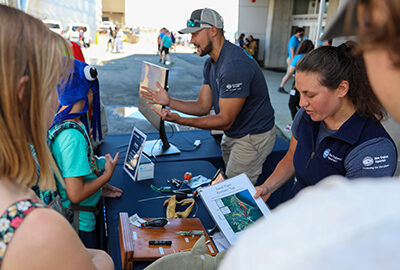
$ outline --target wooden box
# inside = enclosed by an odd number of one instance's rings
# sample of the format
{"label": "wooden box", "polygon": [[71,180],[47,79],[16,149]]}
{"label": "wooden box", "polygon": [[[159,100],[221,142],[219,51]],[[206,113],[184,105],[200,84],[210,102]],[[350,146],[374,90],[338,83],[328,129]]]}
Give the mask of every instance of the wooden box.
{"label": "wooden box", "polygon": [[[193,237],[191,236],[183,236],[175,233],[181,231],[202,230],[206,238],[208,250],[207,254],[216,255],[217,251],[213,243],[210,239],[201,222],[198,218],[168,219],[169,223],[163,228],[156,229],[154,228],[139,228],[131,224],[130,225],[127,212],[121,212],[119,215],[119,235],[121,254],[122,265],[123,269],[133,269],[133,263],[136,261],[154,261],[159,258],[166,255],[186,251],[190,251],[200,236]],[[171,240],[173,245],[169,246],[162,245],[152,246],[148,245],[150,240]]]}

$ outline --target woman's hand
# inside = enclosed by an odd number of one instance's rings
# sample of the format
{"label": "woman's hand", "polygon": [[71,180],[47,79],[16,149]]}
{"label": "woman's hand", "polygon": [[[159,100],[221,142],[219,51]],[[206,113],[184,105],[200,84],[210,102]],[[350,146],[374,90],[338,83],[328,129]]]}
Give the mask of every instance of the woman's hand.
{"label": "woman's hand", "polygon": [[255,200],[256,199],[260,197],[264,200],[264,202],[268,200],[268,199],[271,195],[271,193],[267,187],[263,185],[259,186],[256,186],[256,192],[254,196]]}

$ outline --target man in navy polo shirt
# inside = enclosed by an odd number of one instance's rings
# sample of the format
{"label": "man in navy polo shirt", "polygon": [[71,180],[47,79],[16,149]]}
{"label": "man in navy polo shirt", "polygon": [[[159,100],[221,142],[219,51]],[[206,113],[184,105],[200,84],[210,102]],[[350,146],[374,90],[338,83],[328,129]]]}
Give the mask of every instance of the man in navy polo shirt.
{"label": "man in navy polo shirt", "polygon": [[[210,58],[205,62],[203,73],[203,82],[197,101],[187,101],[171,98],[165,90],[158,85],[159,92],[146,88],[141,89],[141,96],[150,100],[151,102],[167,106],[183,113],[200,116],[196,118],[185,118],[166,110],[159,114],[165,120],[202,129],[217,129],[225,131],[221,144],[224,161],[226,165],[226,176],[231,177],[245,172],[254,185],[261,173],[263,164],[266,158],[272,150],[275,140],[274,111],[270,102],[267,85],[262,72],[255,60],[241,48],[224,39],[223,19],[217,12],[211,9],[206,8],[193,11],[185,29],[178,31],[182,34],[187,33],[192,35],[191,42],[196,46],[198,55],[203,56],[208,54]],[[208,115],[213,106],[217,115]]]}

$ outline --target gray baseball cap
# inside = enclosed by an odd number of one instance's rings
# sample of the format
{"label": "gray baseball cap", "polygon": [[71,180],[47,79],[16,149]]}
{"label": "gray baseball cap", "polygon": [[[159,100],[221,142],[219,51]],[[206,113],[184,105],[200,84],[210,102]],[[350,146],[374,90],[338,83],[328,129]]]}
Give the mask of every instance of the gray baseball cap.
{"label": "gray baseball cap", "polygon": [[198,9],[192,12],[190,19],[187,22],[187,27],[178,31],[180,34],[193,33],[205,28],[210,28],[213,26],[219,29],[223,29],[224,25],[223,19],[219,13],[212,9],[205,8],[203,9]]}
{"label": "gray baseball cap", "polygon": [[345,5],[343,5],[327,28],[322,36],[321,35],[321,40],[327,40],[339,37],[343,37],[356,36],[358,27],[357,16],[357,0],[348,0]]}

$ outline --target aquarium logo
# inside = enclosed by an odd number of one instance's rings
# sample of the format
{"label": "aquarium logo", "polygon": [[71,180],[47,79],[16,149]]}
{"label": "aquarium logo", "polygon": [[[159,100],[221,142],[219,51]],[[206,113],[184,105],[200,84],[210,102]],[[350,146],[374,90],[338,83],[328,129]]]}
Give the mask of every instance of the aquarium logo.
{"label": "aquarium logo", "polygon": [[366,156],[362,161],[363,165],[367,167],[373,165],[374,163],[374,159],[372,157],[368,156]]}
{"label": "aquarium logo", "polygon": [[323,154],[323,158],[325,158],[326,159],[329,155],[331,151],[331,149],[327,148],[324,152]]}

